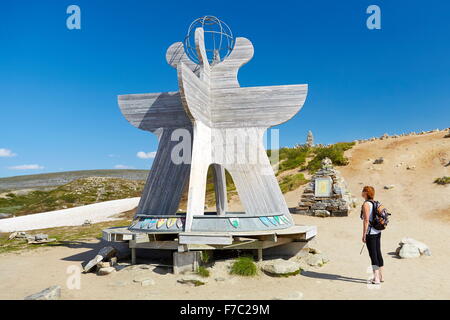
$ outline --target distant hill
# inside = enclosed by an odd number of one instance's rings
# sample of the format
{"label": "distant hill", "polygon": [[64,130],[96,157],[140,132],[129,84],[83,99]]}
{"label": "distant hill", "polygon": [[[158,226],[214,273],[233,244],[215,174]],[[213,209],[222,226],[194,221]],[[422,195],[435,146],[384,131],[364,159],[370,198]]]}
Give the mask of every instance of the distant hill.
{"label": "distant hill", "polygon": [[7,193],[0,198],[0,212],[8,214],[13,214],[17,216],[34,213],[51,211],[81,206],[89,204],[113,200],[136,197],[140,196],[146,181],[140,180],[139,181],[112,177],[89,177],[87,178],[81,178],[47,191],[37,190],[32,191],[25,194],[17,194],[13,192]]}
{"label": "distant hill", "polygon": [[0,178],[0,192],[3,191],[26,189],[37,189],[51,187],[55,187],[63,185],[78,179],[92,177],[103,177],[118,178],[137,181],[147,180],[146,179],[150,170],[122,170],[117,169],[115,170],[92,170],[74,171],[51,173],[31,175],[15,176],[14,177]]}

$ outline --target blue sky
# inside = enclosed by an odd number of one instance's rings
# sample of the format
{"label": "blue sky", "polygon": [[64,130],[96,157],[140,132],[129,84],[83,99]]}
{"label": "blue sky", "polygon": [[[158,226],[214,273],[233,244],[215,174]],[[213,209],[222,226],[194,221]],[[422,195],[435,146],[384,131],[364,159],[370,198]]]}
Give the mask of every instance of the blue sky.
{"label": "blue sky", "polygon": [[[336,1],[212,1],[125,1],[97,0],[45,1],[3,0],[0,6],[0,109],[0,177],[34,173],[74,170],[114,168],[119,165],[136,168],[150,168],[152,159],[141,159],[136,156],[138,151],[151,152],[157,150],[157,139],[151,134],[132,127],[122,116],[117,105],[117,94],[177,91],[176,71],[165,63],[165,53],[168,46],[183,39],[191,21],[204,15],[215,15],[227,23],[235,35],[249,38],[255,46],[255,57],[240,70],[239,79],[242,86],[309,84],[309,94],[303,109],[290,121],[278,127],[282,147],[304,142],[308,130],[312,130],[317,143],[333,143],[390,134],[450,127],[450,2],[438,0],[420,1]],[[81,8],[81,30],[68,30],[66,26],[66,8],[74,3]],[[366,8],[373,4],[381,6],[382,30],[368,30]]]}

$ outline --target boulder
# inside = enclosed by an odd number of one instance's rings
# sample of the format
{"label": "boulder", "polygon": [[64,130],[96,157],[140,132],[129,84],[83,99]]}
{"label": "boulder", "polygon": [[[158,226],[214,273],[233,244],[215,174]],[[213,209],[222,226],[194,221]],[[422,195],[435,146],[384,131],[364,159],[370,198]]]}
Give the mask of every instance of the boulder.
{"label": "boulder", "polygon": [[415,258],[420,257],[421,253],[420,255],[419,249],[416,246],[408,244],[404,244],[399,248],[398,253],[398,254],[402,259]]}
{"label": "boulder", "polygon": [[397,250],[397,254],[402,258],[416,258],[422,255],[429,256],[431,256],[431,252],[427,245],[419,241],[415,240],[411,238],[403,238],[399,244],[400,246]]}
{"label": "boulder", "polygon": [[59,286],[53,286],[36,293],[28,296],[23,299],[26,300],[57,300],[60,298],[61,294],[61,287]]}
{"label": "boulder", "polygon": [[272,275],[275,275],[280,276],[293,274],[299,272],[300,267],[299,263],[292,261],[280,259],[276,259],[265,263],[262,267],[263,271]]}

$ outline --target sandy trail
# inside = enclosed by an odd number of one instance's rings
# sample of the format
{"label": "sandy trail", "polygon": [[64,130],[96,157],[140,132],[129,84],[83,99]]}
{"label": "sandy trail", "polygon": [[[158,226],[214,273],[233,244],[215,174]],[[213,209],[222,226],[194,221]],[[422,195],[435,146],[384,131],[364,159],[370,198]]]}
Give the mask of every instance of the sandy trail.
{"label": "sandy trail", "polygon": [[42,213],[38,213],[19,217],[4,219],[0,219],[0,232],[8,232],[34,230],[66,226],[77,226],[82,225],[86,220],[90,220],[93,223],[116,220],[113,216],[119,213],[133,209],[138,205],[140,198],[136,197],[137,198],[132,198],[108,201],[94,204]]}
{"label": "sandy trail", "polygon": [[[301,275],[288,278],[273,278],[261,273],[254,279],[243,278],[227,275],[226,262],[218,262],[212,269],[207,285],[192,288],[175,282],[180,277],[167,273],[160,269],[122,271],[103,277],[92,274],[81,275],[81,290],[71,290],[67,288],[67,267],[71,265],[79,266],[81,261],[92,257],[101,245],[97,241],[80,243],[54,248],[44,248],[33,251],[0,255],[0,299],[21,299],[25,296],[56,284],[62,285],[62,299],[263,299],[284,298],[293,292],[302,292],[305,299],[380,299],[439,299],[450,299],[450,239],[450,186],[439,186],[433,183],[434,179],[449,174],[450,167],[445,167],[441,162],[450,160],[450,139],[443,139],[443,133],[437,133],[368,143],[357,145],[347,153],[351,157],[350,166],[339,168],[354,195],[358,197],[362,186],[366,184],[374,185],[377,191],[377,198],[385,204],[393,214],[391,224],[382,236],[382,249],[386,267],[385,276],[386,282],[376,289],[365,282],[371,274],[366,272],[370,264],[366,248],[361,256],[361,223],[357,208],[347,217],[321,219],[314,217],[294,216],[297,224],[318,225],[318,235],[312,244],[326,254],[332,260],[321,268],[310,268]],[[407,236],[424,242],[431,248],[432,256],[413,259],[399,259],[393,254],[400,240]],[[145,287],[132,283],[133,278],[140,275],[149,275],[157,285]],[[296,190],[285,195],[289,205],[293,206],[298,200],[302,190]],[[372,165],[368,158],[374,159],[383,156],[386,162],[381,165]],[[395,189],[383,190],[383,185],[395,184]],[[215,277],[225,277],[226,281],[214,281]],[[407,165],[415,165],[415,170],[406,170]],[[407,164],[397,166],[401,161]]]}

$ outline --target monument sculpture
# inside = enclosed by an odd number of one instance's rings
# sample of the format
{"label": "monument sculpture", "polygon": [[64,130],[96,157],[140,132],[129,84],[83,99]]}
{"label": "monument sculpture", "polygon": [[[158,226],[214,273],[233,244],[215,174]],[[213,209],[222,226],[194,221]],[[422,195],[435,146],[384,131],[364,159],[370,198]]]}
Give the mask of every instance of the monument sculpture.
{"label": "monument sculpture", "polygon": [[[315,236],[315,227],[299,229],[293,221],[263,145],[263,134],[269,128],[289,120],[302,108],[307,95],[307,85],[290,85],[251,87],[241,87],[237,77],[240,68],[252,59],[254,52],[252,41],[242,37],[234,38],[228,26],[215,17],[207,16],[196,20],[191,26],[184,42],[176,42],[167,49],[166,56],[167,63],[177,70],[179,91],[143,94],[122,95],[118,97],[119,106],[125,118],[135,127],[156,134],[159,140],[159,146],[134,219],[129,231],[135,234],[177,234],[178,244],[231,244],[233,236],[243,232],[247,235],[292,233]],[[227,205],[225,170],[229,171],[246,212],[228,212]],[[216,201],[216,213],[204,213],[207,171],[213,165]],[[184,162],[178,161],[180,143],[178,139],[180,131],[191,135],[190,150],[182,150]],[[184,188],[189,190],[186,213],[177,211]],[[212,47],[206,46],[206,40],[218,35],[220,39],[214,39]],[[196,50],[191,47],[194,41]]]}

